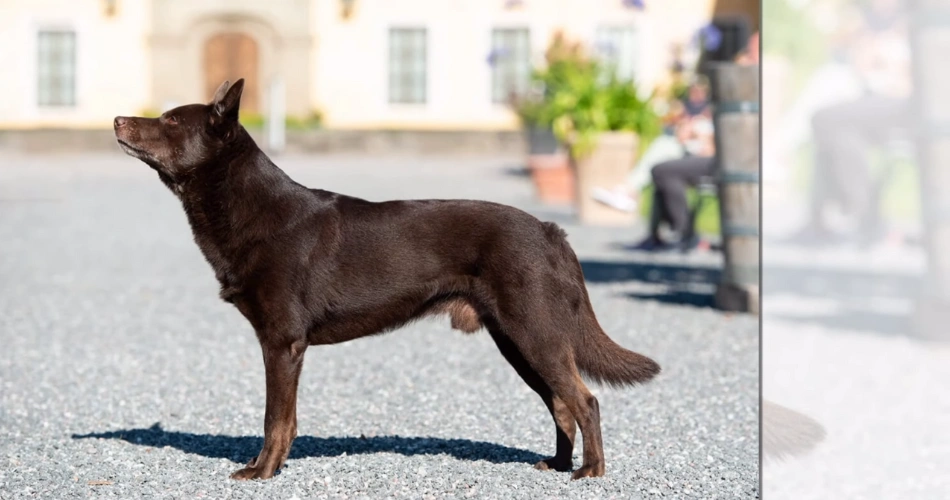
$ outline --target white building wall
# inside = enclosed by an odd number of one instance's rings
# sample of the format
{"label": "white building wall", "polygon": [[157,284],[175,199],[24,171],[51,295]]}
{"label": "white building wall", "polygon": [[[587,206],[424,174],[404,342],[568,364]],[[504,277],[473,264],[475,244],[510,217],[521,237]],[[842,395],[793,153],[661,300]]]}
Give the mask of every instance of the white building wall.
{"label": "white building wall", "polygon": [[[90,0],[20,0],[0,2],[0,67],[4,69],[0,84],[0,128],[73,127],[108,127],[115,115],[139,113],[148,103],[150,74],[148,64],[146,37],[148,2],[119,2],[119,14],[110,18],[104,15],[103,2]],[[66,28],[76,31],[76,106],[67,108],[43,108],[37,105],[37,32],[44,28]]]}
{"label": "white building wall", "polygon": [[[314,105],[323,110],[329,125],[341,128],[437,128],[510,129],[517,126],[516,118],[507,108],[491,103],[491,68],[488,63],[491,29],[498,27],[526,27],[530,29],[532,49],[537,62],[542,62],[545,49],[556,30],[561,29],[576,39],[592,42],[597,26],[604,24],[634,24],[639,28],[642,47],[639,72],[644,87],[650,87],[669,63],[669,45],[675,40],[686,40],[710,17],[713,0],[667,0],[651,3],[645,11],[625,8],[620,0],[525,0],[518,9],[506,9],[504,1],[436,0],[359,0],[350,19],[341,18],[339,1],[316,1],[313,13],[317,43],[312,71]],[[428,28],[429,70],[428,102],[423,105],[392,105],[387,102],[388,28],[401,25]]]}
{"label": "white building wall", "polygon": [[[294,104],[293,109],[315,108],[324,112],[327,126],[340,128],[513,129],[518,123],[509,109],[491,102],[490,36],[493,27],[529,27],[533,54],[540,61],[553,33],[562,27],[568,35],[591,43],[598,24],[636,23],[643,46],[638,70],[644,87],[650,87],[669,63],[669,45],[675,41],[686,42],[711,15],[714,0],[649,0],[645,11],[625,8],[620,0],[523,0],[519,8],[507,9],[505,0],[356,0],[352,17],[343,20],[340,0],[311,0],[310,9],[296,17],[286,12],[267,18],[276,34],[300,31],[299,23],[309,23],[313,36],[309,67],[291,51],[306,50],[305,45],[274,42],[275,61],[261,65],[281,65],[286,71],[305,72],[304,87],[289,85],[288,105],[303,99],[310,105]],[[157,86],[183,89],[181,98],[199,91],[201,74],[184,61],[156,61],[151,35],[164,29],[152,25],[153,0],[118,0],[118,15],[105,17],[101,0],[8,0],[0,3],[0,67],[7,69],[0,83],[0,128],[71,127],[108,127],[117,114],[133,114],[162,106]],[[44,26],[65,26],[77,30],[77,106],[66,109],[41,109],[37,104],[36,48],[37,30]],[[428,99],[424,105],[393,105],[388,102],[388,28],[401,25],[419,25],[428,29]],[[191,26],[201,19],[181,19],[171,14],[165,19]],[[196,81],[159,86],[163,73],[170,79]],[[208,8],[188,10],[184,3],[178,14],[199,13],[206,17]],[[229,3],[216,0],[211,3],[224,9]]]}

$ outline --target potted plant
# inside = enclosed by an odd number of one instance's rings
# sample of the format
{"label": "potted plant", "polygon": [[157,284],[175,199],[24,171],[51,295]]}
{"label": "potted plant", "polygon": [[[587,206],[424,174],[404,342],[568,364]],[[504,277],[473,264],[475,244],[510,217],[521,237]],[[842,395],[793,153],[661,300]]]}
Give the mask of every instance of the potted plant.
{"label": "potted plant", "polygon": [[522,125],[527,145],[527,166],[539,200],[545,203],[556,204],[571,204],[574,200],[576,191],[573,172],[567,155],[554,133],[550,120],[545,118],[545,103],[543,93],[536,81],[533,89],[526,95],[512,97],[512,105]]}
{"label": "potted plant", "polygon": [[510,102],[524,130],[529,156],[536,155],[552,155],[558,153],[561,148],[557,138],[553,132],[550,121],[545,119],[544,112],[545,101],[544,103],[543,87],[537,80],[533,80],[531,89],[524,95],[511,94]]}
{"label": "potted plant", "polygon": [[636,158],[662,131],[662,122],[650,103],[653,96],[641,97],[633,81],[619,79],[611,68],[601,66],[598,62],[580,57],[565,61],[565,67],[558,69],[558,80],[547,97],[548,102],[545,111],[551,119],[553,131],[560,140],[568,145],[571,163],[575,171],[577,191],[578,213],[582,222],[590,224],[611,225],[632,223],[634,215],[614,211],[595,202],[589,194],[594,187],[611,188],[621,184],[634,166]]}
{"label": "potted plant", "polygon": [[573,203],[576,198],[575,176],[567,153],[553,130],[553,121],[557,117],[556,109],[552,108],[550,97],[556,93],[565,80],[565,73],[569,71],[581,54],[580,45],[569,43],[561,32],[556,32],[545,54],[546,67],[532,71],[530,91],[522,96],[513,95],[510,102],[522,125],[525,135],[527,147],[527,163],[539,200],[548,203]]}

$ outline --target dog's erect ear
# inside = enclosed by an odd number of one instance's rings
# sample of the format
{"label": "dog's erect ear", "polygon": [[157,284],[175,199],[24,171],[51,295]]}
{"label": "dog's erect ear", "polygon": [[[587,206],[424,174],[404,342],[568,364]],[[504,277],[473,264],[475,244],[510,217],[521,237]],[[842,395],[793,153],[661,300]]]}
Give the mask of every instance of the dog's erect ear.
{"label": "dog's erect ear", "polygon": [[218,116],[223,118],[236,120],[238,116],[240,101],[244,86],[244,80],[242,77],[229,87],[227,81],[223,83],[216,92],[213,100],[211,104],[213,107],[213,112]]}
{"label": "dog's erect ear", "polygon": [[216,90],[210,104],[213,105],[218,102],[222,101],[225,96],[227,91],[230,86],[230,82],[226,79]]}

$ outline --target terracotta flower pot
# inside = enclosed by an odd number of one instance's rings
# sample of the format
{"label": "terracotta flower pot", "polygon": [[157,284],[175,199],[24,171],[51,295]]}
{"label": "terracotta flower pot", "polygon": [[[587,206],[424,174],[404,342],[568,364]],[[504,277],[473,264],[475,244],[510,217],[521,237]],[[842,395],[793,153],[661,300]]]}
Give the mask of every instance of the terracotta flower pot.
{"label": "terracotta flower pot", "polygon": [[538,198],[541,202],[553,204],[569,204],[574,202],[576,198],[575,176],[568,157],[563,154],[552,154],[548,155],[528,155],[528,165]]}

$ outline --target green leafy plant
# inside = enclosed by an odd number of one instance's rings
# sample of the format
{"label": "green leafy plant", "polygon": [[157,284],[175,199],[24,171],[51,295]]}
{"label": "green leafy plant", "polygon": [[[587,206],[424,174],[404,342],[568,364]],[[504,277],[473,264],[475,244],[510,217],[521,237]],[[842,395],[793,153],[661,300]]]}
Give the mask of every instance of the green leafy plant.
{"label": "green leafy plant", "polygon": [[[322,127],[323,123],[323,113],[319,110],[315,109],[305,116],[296,116],[290,115],[286,117],[285,121],[287,129],[294,130],[303,130],[318,129]],[[265,116],[259,113],[240,113],[239,122],[248,129],[259,129],[264,127],[266,119]],[[147,117],[157,117],[161,115],[161,112],[153,108],[147,108],[140,111],[139,116]]]}
{"label": "green leafy plant", "polygon": [[562,141],[571,143],[572,151],[578,156],[588,155],[596,146],[597,136],[603,132],[616,131],[628,131],[636,133],[639,137],[640,153],[662,132],[661,120],[650,104],[650,97],[641,98],[633,81],[620,80],[611,70],[601,68],[598,64],[591,62],[568,74],[563,84],[559,85],[550,97],[550,104],[545,111],[549,115],[556,136]]}
{"label": "green leafy plant", "polygon": [[293,130],[309,130],[322,128],[323,124],[323,113],[319,110],[316,109],[311,111],[309,115],[302,117],[292,116],[288,116],[285,121],[288,129]]}
{"label": "green leafy plant", "polygon": [[[782,57],[792,62],[791,88],[795,90],[800,89],[815,70],[828,59],[830,38],[816,24],[810,9],[794,5],[800,3],[787,0],[770,0],[762,3],[763,23],[769,27],[762,32],[762,50],[765,55]],[[837,4],[839,9],[848,3],[838,0]],[[834,4],[834,0],[824,0]]]}
{"label": "green leafy plant", "polygon": [[662,133],[662,121],[651,105],[652,95],[641,98],[634,81],[619,79],[613,69],[587,57],[579,44],[569,44],[562,37],[556,36],[547,54],[548,63],[546,68],[534,72],[533,80],[544,87],[543,99],[532,107],[522,107],[521,116],[529,117],[535,124],[550,125],[559,140],[570,145],[574,156],[585,156],[594,150],[599,133],[612,131],[630,131],[639,135],[639,151],[644,151],[654,139]]}
{"label": "green leafy plant", "polygon": [[[308,115],[301,117],[302,116],[288,115],[285,119],[285,125],[288,130],[309,130],[322,128],[323,122],[323,114],[318,110],[313,110]],[[266,117],[259,113],[245,113],[240,115],[239,120],[242,125],[249,129],[260,129],[266,126]]]}
{"label": "green leafy plant", "polygon": [[245,127],[251,129],[255,129],[263,127],[264,121],[264,116],[259,113],[247,112],[243,112],[239,114],[239,122]]}
{"label": "green leafy plant", "polygon": [[653,94],[648,95],[645,99],[641,97],[634,82],[619,79],[611,71],[605,91],[607,98],[608,130],[625,131],[632,131],[638,134],[639,140],[639,152],[642,153],[663,131],[661,117],[656,113],[652,104]]}
{"label": "green leafy plant", "polygon": [[510,102],[512,108],[518,117],[523,127],[528,128],[542,128],[551,126],[550,122],[545,119],[544,113],[546,104],[544,99],[543,92],[539,92],[536,87],[524,95],[512,95]]}
{"label": "green leafy plant", "polygon": [[560,112],[559,108],[552,106],[552,98],[567,84],[573,74],[585,65],[586,61],[580,44],[569,42],[562,32],[556,32],[545,54],[546,64],[545,68],[535,68],[531,72],[529,91],[524,95],[512,95],[510,102],[512,107],[524,126],[529,127],[550,128],[558,117]]}

